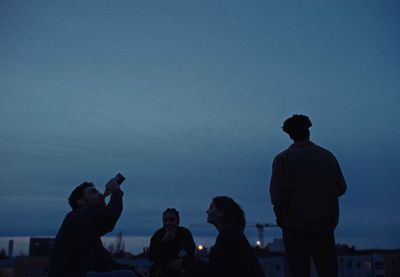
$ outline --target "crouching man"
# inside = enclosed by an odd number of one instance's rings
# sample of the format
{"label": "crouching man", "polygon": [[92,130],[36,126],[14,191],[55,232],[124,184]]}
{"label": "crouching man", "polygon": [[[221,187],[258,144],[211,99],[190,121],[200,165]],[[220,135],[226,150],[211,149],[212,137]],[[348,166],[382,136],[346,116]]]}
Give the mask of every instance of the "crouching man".
{"label": "crouching man", "polygon": [[53,251],[50,258],[49,273],[49,277],[60,277],[119,276],[148,276],[148,272],[144,269],[127,265],[119,264],[113,261],[109,253],[102,245],[101,237],[114,229],[115,225],[121,214],[123,207],[123,193],[117,180],[111,179],[106,185],[105,192],[112,195],[108,204],[105,204],[104,195],[97,190],[93,184],[89,182],[85,182],[76,187],[72,192],[69,198],[69,203],[72,209],[66,216],[56,236]]}

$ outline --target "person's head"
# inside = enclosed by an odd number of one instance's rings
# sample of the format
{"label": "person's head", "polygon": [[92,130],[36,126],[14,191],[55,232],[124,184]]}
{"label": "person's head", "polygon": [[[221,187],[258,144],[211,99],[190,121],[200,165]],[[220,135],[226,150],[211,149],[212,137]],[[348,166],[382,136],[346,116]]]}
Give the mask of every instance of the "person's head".
{"label": "person's head", "polygon": [[105,203],[104,199],[104,195],[98,191],[95,187],[93,183],[89,182],[84,182],[75,188],[70,195],[68,200],[70,205],[73,210],[76,210],[83,207],[100,207],[104,205]]}
{"label": "person's head", "polygon": [[167,208],[163,213],[162,215],[163,225],[164,228],[169,231],[175,231],[179,225],[180,220],[179,213],[175,208]]}
{"label": "person's head", "polygon": [[313,125],[312,124],[310,120],[307,116],[303,115],[294,114],[293,116],[285,120],[282,128],[284,132],[285,132],[289,135],[292,140],[296,141],[309,140],[310,134],[309,128]]}
{"label": "person's head", "polygon": [[238,230],[242,232],[244,231],[246,223],[245,214],[241,207],[231,198],[226,196],[218,196],[213,199],[207,211],[207,222],[208,222],[216,226],[217,228],[220,227],[224,229],[231,229]]}

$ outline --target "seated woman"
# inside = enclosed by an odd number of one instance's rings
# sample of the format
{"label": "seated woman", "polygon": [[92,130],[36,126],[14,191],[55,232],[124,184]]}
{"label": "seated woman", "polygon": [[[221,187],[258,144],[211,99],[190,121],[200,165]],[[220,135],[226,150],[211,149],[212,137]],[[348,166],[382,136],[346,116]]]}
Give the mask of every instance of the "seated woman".
{"label": "seated woman", "polygon": [[150,243],[148,259],[154,263],[151,269],[152,276],[163,277],[169,277],[182,276],[185,266],[185,261],[193,259],[195,252],[195,244],[191,232],[186,228],[179,226],[179,212],[175,209],[168,208],[163,213],[162,219],[163,221],[163,227],[156,231],[152,237]]}
{"label": "seated woman", "polygon": [[220,196],[213,199],[207,211],[207,222],[213,224],[218,231],[218,235],[215,244],[209,254],[209,263],[207,267],[207,275],[214,277],[229,277],[233,276],[238,277],[254,277],[265,276],[254,252],[243,232],[245,228],[246,221],[244,212],[238,204],[231,198],[224,196]]}

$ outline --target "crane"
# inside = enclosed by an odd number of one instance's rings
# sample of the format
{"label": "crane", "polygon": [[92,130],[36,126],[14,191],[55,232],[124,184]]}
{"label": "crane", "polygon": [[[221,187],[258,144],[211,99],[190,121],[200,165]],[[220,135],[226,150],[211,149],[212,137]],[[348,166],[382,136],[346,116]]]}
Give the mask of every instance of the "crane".
{"label": "crane", "polygon": [[278,225],[277,224],[267,223],[262,223],[258,222],[256,223],[249,223],[248,226],[251,226],[257,228],[258,236],[257,246],[264,250],[265,246],[265,241],[264,236],[265,230],[263,230],[267,227],[278,227]]}

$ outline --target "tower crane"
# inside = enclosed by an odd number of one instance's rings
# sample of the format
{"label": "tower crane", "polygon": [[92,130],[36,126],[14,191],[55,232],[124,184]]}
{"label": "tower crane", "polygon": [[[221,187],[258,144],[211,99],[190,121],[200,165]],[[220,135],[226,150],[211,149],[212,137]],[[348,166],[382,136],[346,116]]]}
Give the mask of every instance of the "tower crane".
{"label": "tower crane", "polygon": [[264,250],[265,247],[265,242],[264,235],[266,226],[267,227],[278,227],[278,225],[277,224],[267,223],[262,223],[259,222],[255,223],[249,223],[248,226],[251,226],[257,228],[258,236],[257,246]]}

